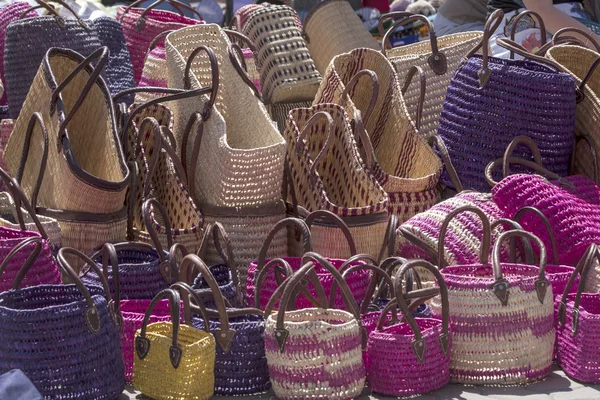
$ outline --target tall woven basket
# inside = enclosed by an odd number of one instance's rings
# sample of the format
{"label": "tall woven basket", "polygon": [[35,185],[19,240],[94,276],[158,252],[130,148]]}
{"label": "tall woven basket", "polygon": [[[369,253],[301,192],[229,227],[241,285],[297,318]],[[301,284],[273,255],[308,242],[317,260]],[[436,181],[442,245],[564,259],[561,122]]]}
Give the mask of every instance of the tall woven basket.
{"label": "tall woven basket", "polygon": [[[544,378],[551,371],[555,338],[554,319],[554,298],[551,285],[545,278],[546,255],[543,242],[533,234],[513,229],[500,235],[494,247],[491,266],[487,261],[487,257],[475,264],[446,267],[441,271],[447,285],[450,311],[450,325],[453,337],[450,370],[451,381],[468,384],[523,384]],[[509,238],[522,236],[535,242],[541,250],[539,267],[500,262],[501,243]],[[432,314],[439,316],[443,314],[439,298],[435,298],[431,304]]]}
{"label": "tall woven basket", "polygon": [[[420,134],[427,139],[436,134],[440,115],[450,81],[463,59],[482,39],[482,32],[469,32],[459,33],[437,37],[432,23],[425,17],[404,12],[393,12],[380,16],[380,33],[383,38],[383,53],[394,65],[399,77],[404,77],[413,66],[421,67],[426,77],[428,89],[425,94]],[[428,28],[430,40],[389,49],[389,36],[399,27],[416,21],[423,22]],[[411,116],[416,114],[419,106],[421,94],[418,82],[413,81],[404,96],[405,102]],[[382,22],[386,20],[398,18],[407,17],[395,23],[384,34]]]}
{"label": "tall woven basket", "polygon": [[[363,147],[362,151],[363,159],[389,196],[388,211],[399,218],[400,223],[429,208],[440,200],[440,190],[437,184],[442,171],[442,163],[427,142],[420,137],[417,127],[419,122],[414,123],[407,110],[400,85],[400,79],[393,66],[381,53],[370,49],[357,49],[348,53],[339,55],[334,58],[328,68],[314,103],[335,103],[345,106],[349,117],[352,118]],[[361,111],[362,123],[356,120],[355,114],[357,109]],[[359,127],[364,125],[364,135],[360,135]],[[413,114],[414,118],[420,114]]]}
{"label": "tall woven basket", "polygon": [[367,48],[377,50],[382,49],[364,25],[349,3],[344,0],[326,0],[315,5],[310,11],[304,20],[303,33],[308,48],[318,70],[324,74],[332,59],[337,55],[345,53],[358,48]]}
{"label": "tall woven basket", "polygon": [[[208,24],[189,27],[169,34],[166,40],[169,86],[188,89],[211,88],[210,98],[203,96],[174,103],[175,135],[187,172],[190,193],[197,202],[208,223],[220,222],[230,236],[241,286],[245,286],[248,265],[257,255],[261,245],[272,226],[286,215],[281,195],[285,142],[273,124],[253,85],[239,64],[227,34],[216,25]],[[272,256],[285,255],[286,238],[282,233],[275,240]],[[214,246],[209,245],[206,262],[213,264],[219,263],[220,258]]]}
{"label": "tall woven basket", "polygon": [[[107,242],[125,240],[127,213],[124,202],[129,179],[129,174],[119,142],[112,103],[107,87],[99,76],[108,56],[108,48],[99,49],[86,59],[71,50],[53,49],[47,53],[38,71],[6,148],[5,162],[22,187],[38,214],[55,218],[60,223],[63,246],[73,247],[87,254]],[[41,115],[43,123],[39,123],[29,130],[30,118],[35,111]],[[94,69],[89,65],[94,61],[98,62]],[[81,95],[82,101],[76,102]]]}
{"label": "tall woven basket", "polygon": [[[341,106],[333,104],[320,104],[307,109],[296,109],[291,111],[288,118],[285,134],[288,148],[287,155],[288,200],[292,205],[293,212],[305,219],[311,211],[326,210],[341,217],[349,228],[353,239],[356,243],[358,253],[365,253],[377,258],[383,242],[388,221],[388,207],[389,197],[369,171],[363,167],[347,114]],[[319,218],[314,221],[312,229],[314,251],[327,257],[346,259],[351,256],[342,232],[335,226]]]}

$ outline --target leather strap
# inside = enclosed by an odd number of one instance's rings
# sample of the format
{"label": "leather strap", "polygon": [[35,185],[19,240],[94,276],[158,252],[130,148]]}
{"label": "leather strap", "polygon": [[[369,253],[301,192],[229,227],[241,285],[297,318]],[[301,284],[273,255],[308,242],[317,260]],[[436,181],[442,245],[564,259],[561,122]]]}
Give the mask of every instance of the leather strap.
{"label": "leather strap", "polygon": [[[108,278],[109,276],[108,265],[110,261],[112,271],[114,292],[113,298],[113,302],[109,304],[109,311],[119,328],[122,329],[123,323],[123,318],[120,309],[120,300],[121,296],[120,291],[120,276],[118,256],[116,246],[110,243],[105,243],[100,250],[91,255],[90,259],[95,261],[101,253],[102,267],[102,274],[108,285]],[[93,269],[98,273],[98,269],[93,268],[96,263],[91,264],[87,263],[81,269],[79,276],[82,277]]]}
{"label": "leather strap", "polygon": [[170,249],[173,245],[173,238],[171,226],[166,209],[154,198],[150,198],[143,203],[142,210],[142,215],[145,227],[154,245],[154,247],[158,252],[161,263],[168,262],[164,255],[165,253],[152,220],[152,214],[157,211],[159,212],[162,218],[167,238],[167,245]]}
{"label": "leather strap", "polygon": [[[504,226],[508,225],[510,227],[509,230],[524,230],[522,226],[516,221],[506,218],[498,218],[491,224],[491,228],[492,232],[499,226]],[[523,246],[526,259],[525,263],[530,265],[534,263],[533,250],[530,241],[523,237],[521,237],[521,241]],[[516,249],[514,237],[510,239],[509,255],[509,259],[511,263],[516,263]]]}
{"label": "leather strap", "polygon": [[520,223],[523,215],[527,213],[531,213],[538,217],[542,222],[546,228],[548,236],[550,240],[552,251],[553,258],[551,262],[555,265],[559,265],[559,261],[558,257],[559,253],[557,245],[555,236],[551,225],[547,217],[538,209],[534,207],[530,206],[525,206],[516,212],[513,218],[515,222]]}
{"label": "leather strap", "polygon": [[129,190],[129,194],[127,204],[127,232],[126,236],[127,240],[132,241],[134,240],[134,228],[133,224],[135,209],[137,205],[137,181],[139,173],[136,162],[132,160],[127,163],[130,174],[131,180]]}
{"label": "leather strap", "polygon": [[506,177],[510,175],[510,163],[508,162],[509,158],[513,157],[514,150],[518,147],[519,144],[524,144],[528,147],[532,154],[534,159],[535,163],[542,167],[543,167],[543,162],[541,154],[537,145],[534,140],[527,136],[522,135],[518,136],[511,141],[504,154],[503,159],[503,176]]}
{"label": "leather strap", "polygon": [[465,56],[465,60],[474,56],[481,48],[482,52],[482,68],[477,72],[480,89],[481,88],[485,87],[491,76],[491,71],[488,67],[489,47],[489,40],[503,21],[504,14],[502,10],[498,9],[491,14],[486,21],[483,32],[483,36],[481,42],[477,45]]}
{"label": "leather strap", "polygon": [[[18,17],[19,20],[23,19],[31,12],[38,9],[46,9],[50,15],[54,16],[55,18],[60,18],[59,26],[61,26],[61,28],[64,28],[64,18],[60,17],[54,6],[50,4],[43,2],[43,4],[41,3],[35,6],[30,7],[21,13]],[[57,20],[58,23],[58,19]]]}
{"label": "leather strap", "polygon": [[38,112],[34,112],[31,116],[25,133],[24,143],[21,158],[16,177],[18,183],[21,184],[31,145],[31,138],[36,124],[39,125],[40,131],[42,135],[42,140],[43,152],[37,179],[33,190],[31,199],[32,207],[37,207],[37,200],[47,165],[48,156],[49,138],[42,115]]}
{"label": "leather strap", "polygon": [[366,111],[364,112],[363,123],[367,123],[374,109],[379,96],[380,86],[377,74],[373,71],[368,69],[362,69],[353,76],[344,87],[340,99],[341,99],[340,104],[345,107],[348,99],[352,100],[351,92],[353,95],[356,86],[362,77],[370,77],[372,85],[371,88],[371,97]]}
{"label": "leather strap", "polygon": [[[38,5],[29,8],[19,15],[18,19],[22,19],[30,12],[37,9],[42,8],[46,9],[49,13],[55,17],[57,23],[61,28],[65,28],[65,21],[63,17],[59,15],[54,6],[50,4],[43,0],[34,0]],[[61,0],[51,0],[54,2],[59,4],[71,13],[77,21],[84,29],[89,31],[90,29],[89,25],[83,20],[69,4]]]}
{"label": "leather strap", "polygon": [[458,194],[464,190],[462,183],[454,166],[453,166],[449,152],[442,138],[437,135],[433,135],[430,139],[432,142],[432,147],[437,148],[443,162],[446,170]]}
{"label": "leather strap", "polygon": [[[541,46],[545,45],[547,42],[547,34],[544,22],[541,16],[537,13],[533,11],[529,10],[525,10],[517,15],[512,21],[511,24],[510,38],[513,42],[515,39],[516,30],[519,20],[525,16],[529,16],[533,19],[537,20],[539,26],[541,37]],[[514,59],[514,53],[511,49],[510,54],[510,59]]]}
{"label": "leather strap", "polygon": [[295,148],[297,156],[304,150],[307,154],[309,151],[309,147],[307,143],[306,136],[314,126],[315,128],[318,121],[321,120],[325,120],[327,124],[327,138],[322,148],[316,157],[312,160],[312,164],[310,167],[310,186],[313,187],[316,185],[316,170],[320,160],[326,155],[333,141],[334,129],[334,121],[330,114],[324,111],[319,111],[312,115],[310,119],[306,123],[298,136]]}
{"label": "leather strap", "polygon": [[383,243],[376,262],[379,266],[386,257],[385,255],[387,247],[387,257],[392,257],[395,255],[396,232],[399,226],[399,220],[396,214],[391,214],[389,220],[386,230],[384,243]]}
{"label": "leather strap", "polygon": [[211,68],[212,80],[210,88],[211,88],[211,92],[209,100],[205,105],[202,114],[203,121],[206,121],[210,116],[213,107],[216,101],[219,89],[220,75],[218,60],[213,50],[207,46],[202,45],[193,50],[186,62],[183,81],[184,81],[184,90],[192,90],[191,77],[191,70],[194,59],[202,52],[206,53],[209,59]]}
{"label": "leather strap", "polygon": [[407,73],[402,89],[401,91],[404,96],[409,87],[415,74],[419,75],[420,90],[419,101],[418,99],[416,120],[415,123],[417,130],[419,130],[421,125],[423,109],[425,100],[427,84],[426,83],[426,76],[423,71],[421,67],[417,66],[412,66]]}
{"label": "leather strap", "polygon": [[170,247],[168,259],[170,268],[166,269],[161,269],[161,273],[164,279],[170,283],[175,282],[179,280],[180,273],[179,268],[180,262],[178,262],[178,253],[181,254],[181,260],[190,253],[184,245],[180,243],[175,243]]}
{"label": "leather strap", "polygon": [[440,229],[438,245],[438,264],[440,271],[447,266],[447,262],[445,259],[445,238],[446,232],[451,221],[458,215],[465,212],[471,212],[477,215],[482,222],[483,234],[480,250],[480,254],[479,256],[481,264],[488,264],[488,256],[491,244],[491,227],[490,222],[487,216],[480,208],[471,205],[467,205],[458,208],[452,211],[447,215],[442,224]]}
{"label": "leather strap", "polygon": [[42,238],[35,236],[25,239],[15,246],[11,250],[2,261],[0,265],[0,276],[2,275],[12,260],[14,256],[31,244],[34,244],[34,248],[21,267],[13,284],[13,289],[18,289],[22,280],[31,267],[38,258],[42,250],[43,242]]}
{"label": "leather strap", "polygon": [[244,46],[249,49],[253,53],[255,60],[258,59],[257,53],[258,51],[256,47],[252,41],[245,35],[239,32],[240,31],[236,31],[229,29],[221,29],[228,37],[231,42],[237,41],[237,46]]}
{"label": "leather strap", "polygon": [[254,294],[255,304],[255,308],[260,309],[260,289],[265,281],[267,272],[273,267],[274,272],[278,285],[281,285],[283,279],[281,279],[281,274],[285,274],[285,278],[289,278],[293,275],[293,271],[289,263],[282,258],[273,258],[266,263],[260,270],[256,270],[254,281],[255,283]]}
{"label": "leather strap", "polygon": [[[595,48],[597,53],[600,53],[600,44],[590,33],[580,29],[573,27],[567,27],[559,29],[552,38],[553,45],[557,44],[562,39],[564,34],[569,32],[578,34],[585,37],[593,44]],[[568,38],[571,40],[579,40],[574,38]]]}
{"label": "leather strap", "polygon": [[564,68],[559,64],[551,59],[540,56],[529,52],[524,48],[517,43],[513,41],[506,38],[498,38],[496,42],[499,45],[509,50],[526,58],[531,59],[545,65],[550,68],[554,69],[558,72],[563,72]]}
{"label": "leather strap", "polygon": [[323,220],[332,222],[341,230],[345,237],[349,247],[350,255],[353,256],[357,254],[357,250],[355,242],[350,231],[348,227],[341,218],[337,215],[327,210],[318,210],[309,214],[304,220],[309,230],[311,229],[313,224],[319,225]]}
{"label": "leather strap", "polygon": [[[180,293],[180,297],[182,298],[184,307],[184,323],[193,327],[192,316],[191,318],[192,311],[202,316],[204,324],[204,331],[210,334],[210,325],[207,311],[201,298],[193,289],[191,286],[184,282],[176,282],[169,287],[173,290],[178,289]],[[192,308],[190,295],[194,300],[196,308]]]}
{"label": "leather strap", "polygon": [[432,23],[425,16],[416,14],[408,16],[406,12],[392,12],[382,15],[380,18],[380,25],[382,20],[390,19],[395,19],[395,17],[399,17],[403,18],[392,25],[383,36],[382,43],[382,54],[386,56],[386,49],[391,48],[390,37],[397,28],[406,24],[418,21],[424,23],[428,28],[432,53],[428,58],[428,63],[433,72],[439,75],[444,75],[447,71],[447,62],[446,55],[438,49],[437,37]]}
{"label": "leather strap", "polygon": [[310,230],[306,223],[301,219],[289,217],[281,220],[271,229],[264,241],[261,249],[260,249],[257,261],[257,271],[260,272],[265,264],[266,256],[271,243],[277,233],[281,230],[288,227],[296,227],[302,235],[304,246],[303,254],[312,251],[311,238]]}
{"label": "leather strap", "polygon": [[236,70],[243,81],[253,92],[256,98],[263,102],[262,96],[252,81],[248,76],[246,72],[239,62],[236,56],[236,52],[242,53],[241,49],[237,44],[231,43],[228,49],[228,53],[230,61]]}
{"label": "leather strap", "polygon": [[493,180],[493,170],[499,166],[503,166],[505,161],[511,164],[514,164],[526,167],[531,169],[540,175],[546,178],[557,181],[560,183],[565,184],[569,186],[573,186],[573,184],[563,178],[552,172],[542,167],[536,163],[531,161],[516,157],[510,157],[507,161],[500,158],[495,160],[491,162],[486,166],[485,173],[486,180],[492,188],[499,183]]}

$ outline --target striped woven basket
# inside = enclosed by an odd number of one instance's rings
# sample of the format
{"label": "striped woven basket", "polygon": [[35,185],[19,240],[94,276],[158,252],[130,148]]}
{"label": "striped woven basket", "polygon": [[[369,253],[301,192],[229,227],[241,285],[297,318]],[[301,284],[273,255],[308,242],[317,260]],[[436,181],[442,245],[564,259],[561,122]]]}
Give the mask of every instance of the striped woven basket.
{"label": "striped woven basket", "polygon": [[[423,106],[420,134],[427,139],[436,134],[441,111],[450,81],[459,65],[468,52],[482,40],[482,32],[469,32],[452,34],[437,38],[431,22],[425,17],[404,12],[393,12],[380,16],[380,33],[383,38],[383,54],[390,59],[400,77],[405,76],[413,66],[418,66],[424,71],[427,82],[427,89]],[[429,29],[430,41],[401,46],[389,49],[389,37],[398,27],[415,21],[422,21]],[[403,96],[410,115],[416,115],[420,102],[421,92],[418,82],[412,82]],[[394,24],[384,33],[382,24],[385,20],[406,17]]]}
{"label": "striped woven basket", "polygon": [[[175,137],[187,171],[190,192],[209,222],[220,222],[230,235],[241,285],[245,285],[248,263],[257,256],[262,243],[273,224],[285,217],[281,192],[285,151],[285,142],[272,122],[254,87],[236,59],[226,32],[216,25],[206,24],[179,30],[168,35],[166,40],[169,83],[171,87],[190,89],[210,88],[210,97],[204,96],[176,102],[172,105],[175,119]],[[208,249],[206,261],[212,264],[218,263],[220,259],[211,243]],[[279,235],[274,246],[275,250],[285,248],[285,235]],[[284,252],[272,254],[277,256],[286,255]],[[200,42],[206,47],[197,47]]]}
{"label": "striped woven basket", "polygon": [[[440,200],[440,189],[437,184],[442,171],[442,163],[428,143],[419,136],[417,127],[410,117],[406,108],[398,77],[392,64],[379,52],[369,49],[357,49],[348,53],[336,56],[328,67],[324,80],[315,99],[315,103],[335,103],[345,106],[349,116],[354,116],[357,109],[361,110],[362,122],[367,135],[360,136],[364,157],[369,169],[376,177],[390,198],[388,209],[390,213],[397,215],[401,223],[415,215],[428,209]],[[355,119],[354,126],[362,126]]]}
{"label": "striped woven basket", "polygon": [[[370,172],[364,168],[356,145],[347,114],[341,106],[334,104],[320,104],[307,109],[295,109],[290,112],[285,131],[285,137],[287,141],[288,181],[288,199],[291,203],[295,214],[306,218],[311,211],[326,210],[341,217],[348,226],[357,248],[357,253],[364,253],[377,257],[382,246],[388,221],[388,196]],[[318,219],[312,228],[314,251],[327,257],[346,259],[351,256],[343,234],[337,226]]]}
{"label": "striped woven basket", "polygon": [[319,71],[324,74],[332,59],[337,55],[349,52],[354,49],[361,48],[367,48],[377,50],[382,49],[346,0],[326,0],[319,3],[312,8],[304,20],[303,33],[310,53]]}
{"label": "striped woven basket", "polygon": [[[513,230],[501,234],[494,246],[491,266],[487,261],[487,256],[475,264],[446,267],[442,271],[448,290],[452,344],[450,371],[452,381],[460,383],[493,385],[504,384],[523,384],[542,379],[551,371],[555,338],[554,319],[554,298],[551,283],[545,278],[546,255],[543,242],[534,235],[523,231]],[[500,262],[501,243],[510,238],[522,236],[536,243],[541,250],[539,267]],[[437,296],[431,303],[432,313],[437,316],[442,315],[440,300]],[[486,248],[482,247],[482,253],[487,255]]]}
{"label": "striped woven basket", "polygon": [[256,45],[258,53],[257,65],[259,66],[263,99],[267,103],[286,103],[313,100],[322,79],[308,50],[300,29],[296,24],[297,13],[290,7],[286,6],[264,6],[252,13],[244,27],[244,34]]}
{"label": "striped woven basket", "polygon": [[[119,143],[111,98],[103,80],[99,78],[100,71],[108,56],[108,48],[99,49],[86,59],[71,50],[53,49],[48,52],[34,80],[5,151],[5,162],[22,187],[38,214],[56,219],[60,224],[62,236],[62,245],[79,249],[86,255],[106,242],[124,241],[127,222],[127,209],[123,206],[130,176]],[[57,94],[57,86],[65,81],[70,83],[59,87],[60,96],[53,100],[53,94]],[[92,61],[98,61],[96,69],[89,66]],[[39,113],[39,119],[32,119],[33,113]],[[76,101],[82,95],[83,101]]]}

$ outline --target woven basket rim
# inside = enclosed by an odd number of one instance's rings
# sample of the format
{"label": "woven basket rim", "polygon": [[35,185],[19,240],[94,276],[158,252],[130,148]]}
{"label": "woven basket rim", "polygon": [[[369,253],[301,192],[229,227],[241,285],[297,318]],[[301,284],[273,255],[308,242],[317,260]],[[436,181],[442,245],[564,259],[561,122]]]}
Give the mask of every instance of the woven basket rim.
{"label": "woven basket rim", "polygon": [[[370,339],[388,340],[391,338],[414,338],[414,333],[412,331],[408,322],[403,321],[395,324],[384,327],[382,330],[375,329],[369,335]],[[423,338],[426,338],[437,333],[439,336],[442,326],[442,321],[438,319],[429,317],[430,318],[424,318],[420,317],[415,319],[415,321],[418,325]],[[401,325],[405,325],[410,333],[403,334],[395,333],[390,333],[389,331]],[[427,327],[423,328],[420,323],[425,323]]]}
{"label": "woven basket rim", "polygon": [[[493,277],[492,267],[492,263],[486,264],[478,264],[456,265],[445,267],[441,272],[450,288],[453,283],[462,282],[470,284],[474,288],[487,288],[497,280]],[[536,266],[514,263],[510,263],[500,262],[504,279],[508,281],[511,286],[516,286],[523,283],[528,283],[536,281],[539,275],[539,268]],[[489,270],[489,274],[478,276],[473,275],[474,271],[482,269]]]}
{"label": "woven basket rim", "polygon": [[[299,330],[304,329],[305,326],[317,323],[336,329],[337,328],[345,328],[354,325],[358,328],[359,324],[354,315],[347,311],[339,309],[328,309],[312,307],[313,308],[306,308],[298,310],[289,311],[285,311],[284,327],[287,329],[291,328],[295,330]],[[301,316],[309,313],[317,315],[317,316],[331,314],[335,313],[336,317],[345,318],[347,322],[337,323],[338,324],[331,323],[324,319],[314,319],[307,321],[290,321],[287,317],[294,316],[302,317]],[[277,322],[277,313],[267,316],[267,321],[274,324]]]}
{"label": "woven basket rim", "polygon": [[[431,55],[431,42],[427,40],[425,41],[419,42],[386,50],[387,56],[392,62],[398,59],[407,60],[419,59]],[[464,32],[445,35],[437,38],[438,48],[441,51],[454,49],[455,47],[479,40],[483,37],[483,31],[473,31],[471,32]],[[421,50],[427,50],[425,52]]]}
{"label": "woven basket rim", "polygon": [[[58,310],[64,308],[68,308],[74,305],[81,305],[83,309],[87,307],[86,299],[75,284],[41,284],[39,285],[16,289],[9,290],[0,294],[0,309],[12,314],[16,314],[36,312],[45,312]],[[63,290],[68,290],[80,295],[82,299],[73,301],[36,308],[14,308],[3,305],[3,298],[19,293],[25,293],[41,289],[48,288]],[[103,292],[103,289],[96,286],[94,290],[92,285],[85,287],[90,291],[90,295],[96,306],[96,307],[108,304],[106,297],[102,294],[92,294],[91,291]]]}
{"label": "woven basket rim", "polygon": [[[212,334],[205,331],[194,328],[185,324],[179,324],[179,333],[178,344],[182,349],[203,345],[207,342],[210,344],[210,342],[214,342],[214,337]],[[172,336],[163,334],[158,330],[166,330],[172,335],[172,321],[161,321],[153,323],[147,325],[146,332],[146,338],[153,338],[158,340],[172,342]],[[193,342],[182,341],[182,332],[195,339]],[[141,334],[139,329],[135,336],[137,337]]]}

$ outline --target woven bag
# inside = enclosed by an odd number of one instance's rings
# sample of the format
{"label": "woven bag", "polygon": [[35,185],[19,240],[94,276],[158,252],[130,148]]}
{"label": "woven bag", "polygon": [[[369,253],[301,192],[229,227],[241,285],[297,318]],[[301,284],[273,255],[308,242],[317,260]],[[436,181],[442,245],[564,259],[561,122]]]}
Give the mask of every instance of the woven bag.
{"label": "woven bag", "polygon": [[[441,271],[449,291],[450,325],[453,337],[450,370],[451,381],[468,384],[523,384],[544,378],[551,370],[555,336],[554,321],[554,300],[551,284],[545,279],[546,254],[543,241],[528,232],[514,230],[505,232],[495,242],[491,266],[487,261],[487,256],[475,264],[446,267]],[[539,268],[521,264],[504,263],[500,261],[501,244],[510,237],[524,237],[536,243],[541,250]],[[432,313],[437,316],[441,315],[440,301],[436,296],[431,305]]]}
{"label": "woven bag", "polygon": [[[75,248],[87,254],[107,242],[124,241],[126,232],[127,214],[124,202],[129,180],[129,173],[119,144],[113,108],[107,87],[99,76],[108,58],[108,49],[103,46],[86,59],[73,51],[61,49],[51,49],[46,55],[35,78],[5,151],[5,162],[22,187],[38,214],[56,219],[60,223],[63,246]],[[41,118],[32,118],[33,113],[39,113]],[[96,68],[89,66],[96,60]]]}
{"label": "woven bag", "polygon": [[167,31],[177,30],[188,26],[203,23],[201,21],[183,16],[173,12],[152,8],[163,2],[156,2],[146,8],[138,8],[135,6],[141,2],[137,1],[126,7],[120,6],[117,11],[117,18],[122,25],[124,34],[130,54],[134,73],[134,77],[136,84],[140,82],[141,76],[143,71],[145,58],[151,43],[161,33]]}
{"label": "woven bag", "polygon": [[[168,79],[164,72],[166,68],[166,51],[164,41],[166,37],[172,30],[167,30],[157,35],[149,45],[143,64],[143,68],[139,83],[139,87],[168,88]],[[141,104],[161,96],[159,94],[150,92],[138,92],[135,97],[135,103]]]}
{"label": "woven bag", "polygon": [[[509,143],[519,135],[530,136],[538,145],[544,162],[547,168],[561,176],[567,175],[574,141],[575,111],[575,84],[572,76],[562,72],[560,67],[550,60],[529,54],[536,61],[500,59],[488,56],[488,46],[483,46],[483,56],[473,55],[478,46],[471,51],[468,59],[452,78],[442,110],[438,132],[448,148],[450,158],[465,189],[488,191],[483,175],[487,163],[501,157]],[[482,43],[486,43],[491,31],[490,26],[502,19],[502,13],[499,9],[488,20]],[[498,43],[518,53],[522,52],[505,39],[499,39]],[[443,176],[442,181],[452,187],[452,182]]]}
{"label": "woven bag", "polygon": [[279,103],[273,103],[266,106],[272,119],[276,124],[279,131],[282,136],[285,134],[285,127],[288,116],[290,111],[297,108],[309,108],[313,105],[313,101],[299,101],[301,102]]}
{"label": "woven bag", "polygon": [[50,48],[66,48],[77,52],[87,57],[104,45],[109,49],[110,56],[102,73],[111,94],[133,87],[134,83],[132,65],[121,25],[114,18],[102,17],[92,20],[83,20],[64,2],[63,7],[67,8],[76,18],[65,18],[58,15],[51,6],[45,5],[55,15],[40,16],[12,21],[6,29],[5,40],[4,72],[10,117],[16,119],[19,115],[39,67]]}
{"label": "woven bag", "polygon": [[[369,49],[358,49],[336,56],[328,67],[324,80],[315,99],[315,103],[335,103],[345,106],[348,115],[352,117],[354,125],[363,147],[363,159],[389,196],[388,211],[398,216],[401,223],[413,216],[428,209],[440,200],[440,190],[437,184],[442,171],[442,163],[431,147],[420,137],[418,132],[419,120],[413,123],[406,108],[398,76],[392,64],[379,52]],[[354,118],[357,109],[361,110],[362,125]],[[364,126],[365,135],[361,135],[360,126]],[[413,75],[408,75],[409,82]],[[423,85],[422,90],[427,92]]]}
{"label": "woven bag", "polygon": [[287,103],[313,100],[322,79],[308,50],[300,29],[296,24],[297,13],[291,7],[271,5],[262,7],[251,14],[242,32],[257,46],[257,64],[259,68],[261,79],[262,95],[265,102],[270,103]]}
{"label": "woven bag", "polygon": [[[315,253],[307,253],[304,258],[303,266],[278,289],[270,300],[265,311],[267,318],[265,333],[265,349],[272,386],[276,396],[281,399],[293,399],[314,396],[331,399],[343,399],[354,398],[360,395],[363,389],[365,380],[365,369],[362,358],[362,347],[364,332],[361,327],[358,307],[346,283],[335,267]],[[317,265],[311,261],[317,262],[331,274],[338,284],[346,305],[351,312],[328,308],[326,298],[320,307],[291,311],[286,310],[297,285]],[[277,313],[272,313],[274,303],[281,298],[281,306]],[[315,353],[323,356],[314,357]]]}
{"label": "woven bag", "polygon": [[[388,196],[370,172],[363,167],[347,115],[341,106],[333,104],[320,104],[307,109],[297,109],[290,112],[286,126],[285,136],[287,143],[288,181],[289,193],[295,214],[306,218],[311,211],[327,210],[341,217],[350,229],[351,234],[357,245],[357,252],[377,256],[383,242],[388,219]],[[313,250],[327,257],[347,259],[351,255],[344,242],[340,230],[320,221],[316,221],[312,231],[315,238]]]}
{"label": "woven bag", "polygon": [[[450,379],[449,367],[452,342],[449,327],[449,312],[448,290],[441,274],[433,265],[425,261],[416,260],[406,264],[398,271],[395,282],[398,293],[395,299],[383,310],[376,330],[371,333],[368,338],[366,367],[370,388],[375,392],[390,396],[412,396],[434,391],[446,385]],[[407,299],[418,299],[419,295],[429,296],[439,291],[442,305],[442,320],[427,318],[414,318],[409,310]],[[407,271],[417,267],[424,268],[436,276],[439,288],[430,288],[418,290],[410,293],[410,297],[402,293],[402,282]],[[390,310],[394,310],[399,306],[405,321],[384,327],[385,318]]]}
{"label": "woven bag", "polygon": [[256,61],[258,57],[258,53],[255,45],[251,42],[249,38],[237,31],[226,29],[224,30],[232,44],[236,44],[242,49],[242,58],[241,62],[250,80],[254,85],[260,94],[262,90],[260,75]]}
{"label": "woven bag", "polygon": [[[19,289],[20,281],[32,264],[25,263],[14,285],[16,289],[0,294],[0,318],[4,321],[0,326],[0,372],[4,373],[15,368],[22,370],[45,398],[60,399],[93,399],[112,400],[119,397],[125,386],[119,334],[118,314],[113,307],[113,302],[105,280],[102,286],[85,286],[78,278],[76,273],[64,259],[67,254],[93,264],[92,260],[74,249],[62,248],[59,252],[58,259],[62,270],[75,284],[51,284]],[[23,357],[25,351],[28,357]]]}
{"label": "woven bag", "polygon": [[[186,188],[185,171],[169,142],[168,136],[163,133],[169,130],[169,125],[162,125],[163,121],[171,121],[169,110],[165,105],[147,106],[146,112],[157,117],[145,117],[145,112],[137,113],[133,119],[134,123],[130,124],[129,135],[130,148],[134,149],[135,168],[132,168],[134,183],[130,192],[129,203],[130,208],[128,229],[130,238],[148,243],[153,243],[155,247],[169,248],[173,245],[169,240],[169,229],[172,233],[172,242],[183,244],[187,250],[194,252],[198,250],[203,232],[203,217],[190,197]],[[159,218],[153,212],[157,203],[164,207]],[[134,110],[130,115],[136,114]]]}
{"label": "woven bag", "polygon": [[[154,298],[148,307],[140,330],[137,331],[135,339],[135,355],[133,375],[133,385],[145,395],[153,398],[162,399],[180,398],[194,400],[207,400],[214,394],[215,337],[210,333],[196,329],[190,325],[180,325],[180,297],[177,291],[170,289],[165,289]],[[148,324],[152,311],[156,304],[165,297],[169,299],[171,320],[167,322],[157,322]]]}
{"label": "woven bag", "polygon": [[[255,88],[243,70],[234,54],[235,45],[231,44],[226,33],[216,25],[208,24],[182,29],[168,35],[166,40],[169,86],[187,89],[206,87],[211,87],[211,97],[204,96],[172,103],[177,147],[187,171],[190,193],[202,211],[208,223],[221,222],[230,236],[241,286],[245,287],[247,266],[256,256],[265,237],[274,224],[285,217],[285,208],[282,201],[281,191],[285,150],[285,142],[273,124]],[[274,245],[274,256],[285,255],[285,235],[279,235]],[[206,261],[215,265],[221,259],[213,246],[208,246]]]}
{"label": "woven bag", "polygon": [[346,0],[326,0],[314,6],[305,18],[303,28],[303,35],[308,48],[318,70],[324,74],[332,59],[337,55],[349,52],[354,49],[361,48],[368,48],[376,50],[382,49]]}
{"label": "woven bag", "polygon": [[[208,310],[209,319],[192,318],[193,324],[197,329],[203,329],[208,326],[220,345],[216,348],[215,374],[215,394],[224,396],[249,395],[269,391],[270,385],[264,343],[265,320],[262,311],[254,308],[225,308],[226,298],[221,291],[217,280],[210,269],[197,257],[192,255],[185,258],[181,265],[182,271],[191,265],[199,270],[201,275],[206,282],[215,301],[217,311]],[[195,292],[198,297],[203,295],[199,292]]]}
{"label": "woven bag", "polygon": [[[599,326],[598,308],[600,293],[587,293],[584,287],[591,271],[598,262],[598,245],[592,244],[587,250],[572,275],[571,279],[562,294],[555,297],[558,304],[558,322],[557,335],[560,366],[570,378],[585,383],[595,383],[600,381],[600,372],[597,367],[598,351],[598,346],[596,345]],[[573,286],[578,275],[580,275],[580,280],[575,293],[569,290]]]}
{"label": "woven bag", "polygon": [[[15,120],[9,119],[2,119],[0,122],[0,166],[3,170],[8,171],[8,168],[4,160],[4,151],[14,127]],[[6,190],[6,186],[5,186],[4,182],[0,182],[0,190]],[[0,118],[2,117],[0,114]]]}
{"label": "woven bag", "polygon": [[[382,37],[383,49],[382,53],[392,62],[399,77],[406,76],[413,66],[420,67],[424,72],[427,82],[427,88],[422,108],[422,118],[419,132],[424,138],[428,139],[437,133],[438,124],[447,89],[455,72],[469,51],[482,41],[482,32],[466,32],[447,35],[437,38],[433,25],[426,17],[405,12],[393,12],[381,15],[379,23],[379,32]],[[418,42],[413,44],[391,48],[389,38],[397,28],[416,21],[423,22],[428,29],[429,35],[429,41]],[[417,81],[409,85],[404,97],[406,107],[411,115],[415,115],[420,106],[421,98],[421,90]],[[395,23],[385,32],[383,32],[383,24],[385,20],[406,17]]]}

